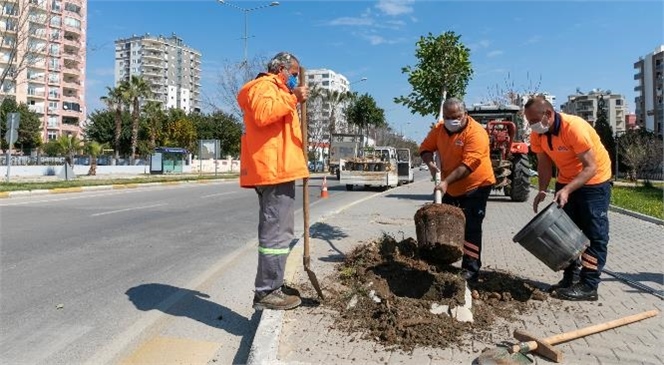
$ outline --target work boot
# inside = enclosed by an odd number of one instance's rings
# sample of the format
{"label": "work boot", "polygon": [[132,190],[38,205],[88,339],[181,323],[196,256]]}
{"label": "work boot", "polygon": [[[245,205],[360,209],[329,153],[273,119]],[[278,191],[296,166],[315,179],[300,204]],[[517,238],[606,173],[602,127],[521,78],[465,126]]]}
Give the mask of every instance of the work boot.
{"label": "work boot", "polygon": [[597,290],[592,288],[586,284],[579,282],[567,288],[561,288],[556,291],[557,297],[561,299],[575,301],[597,301],[598,297]]}
{"label": "work boot", "polygon": [[479,272],[474,272],[466,269],[462,269],[459,273],[459,276],[463,279],[469,284],[477,282],[479,277]]}
{"label": "work boot", "polygon": [[262,294],[256,293],[253,302],[253,308],[256,310],[272,309],[273,310],[287,310],[295,308],[301,304],[301,300],[298,296],[285,294],[281,287],[267,294]]}
{"label": "work boot", "polygon": [[299,291],[297,288],[289,286],[290,285],[284,284],[281,286],[281,290],[282,290],[284,294],[289,295],[300,297],[301,296]]}
{"label": "work boot", "polygon": [[575,279],[571,277],[563,277],[559,282],[550,286],[548,290],[550,294],[551,293],[560,289],[564,288],[568,288],[578,282],[578,278]]}

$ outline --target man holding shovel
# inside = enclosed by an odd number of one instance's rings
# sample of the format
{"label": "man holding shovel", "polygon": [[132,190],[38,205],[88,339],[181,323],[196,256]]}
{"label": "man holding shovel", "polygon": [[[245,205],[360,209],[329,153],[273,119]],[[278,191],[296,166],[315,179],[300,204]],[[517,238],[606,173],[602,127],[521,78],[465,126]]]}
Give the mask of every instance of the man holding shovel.
{"label": "man holding shovel", "polygon": [[545,198],[548,185],[552,177],[552,167],[554,163],[558,169],[554,200],[590,240],[590,245],[581,256],[581,269],[579,274],[579,264],[575,260],[564,272],[563,279],[552,288],[560,299],[581,301],[585,300],[593,301],[598,299],[597,289],[599,284],[601,271],[606,261],[609,236],[608,210],[611,191],[611,160],[596,131],[589,123],[579,117],[555,112],[552,105],[543,97],[534,97],[525,104],[525,115],[531,127],[531,150],[537,154],[538,162],[539,192],[533,201],[533,208],[536,213],[538,206]]}
{"label": "man holding shovel", "polygon": [[293,309],[302,302],[297,291],[284,285],[284,274],[286,262],[290,251],[290,244],[294,236],[295,180],[309,178],[309,172],[302,150],[303,146],[301,127],[296,106],[308,98],[308,87],[298,85],[299,62],[292,54],[281,52],[268,62],[267,73],[261,73],[253,80],[243,86],[238,95],[237,99],[243,114],[245,133],[241,138],[241,162],[240,183],[242,187],[255,189],[259,199],[258,252],[258,265],[255,283],[254,309],[259,310],[267,309],[280,310]]}
{"label": "man holding shovel", "polygon": [[463,211],[465,218],[464,243],[461,275],[465,280],[472,282],[477,280],[481,266],[482,228],[487,202],[495,179],[490,158],[490,148],[488,135],[485,129],[467,114],[464,103],[456,98],[449,98],[443,104],[443,120],[431,130],[420,146],[419,151],[422,159],[434,177],[439,171],[433,159],[433,152],[438,152],[441,160],[442,174],[440,183],[434,188],[442,193],[442,203],[460,207]]}

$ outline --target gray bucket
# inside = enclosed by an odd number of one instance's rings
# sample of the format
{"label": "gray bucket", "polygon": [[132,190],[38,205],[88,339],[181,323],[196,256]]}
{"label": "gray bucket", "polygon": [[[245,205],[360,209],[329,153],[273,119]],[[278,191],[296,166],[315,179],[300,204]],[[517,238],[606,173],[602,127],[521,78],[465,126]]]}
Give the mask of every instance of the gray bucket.
{"label": "gray bucket", "polygon": [[581,255],[589,244],[589,240],[562,209],[555,202],[550,204],[538,214],[522,229],[514,236],[513,241],[518,243],[554,271],[562,270]]}

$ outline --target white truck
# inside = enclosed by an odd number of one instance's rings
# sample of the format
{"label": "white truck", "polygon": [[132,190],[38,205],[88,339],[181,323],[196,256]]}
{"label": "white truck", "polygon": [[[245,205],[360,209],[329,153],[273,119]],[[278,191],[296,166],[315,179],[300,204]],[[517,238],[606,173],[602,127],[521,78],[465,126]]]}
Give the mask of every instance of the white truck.
{"label": "white truck", "polygon": [[348,160],[359,156],[364,145],[365,147],[366,139],[363,135],[357,134],[344,134],[338,133],[336,134],[332,134],[330,143],[329,162],[329,171],[332,175],[336,175],[338,180],[340,177],[340,160]]}
{"label": "white truck", "polygon": [[343,159],[340,160],[340,184],[345,185],[348,191],[353,190],[355,186],[374,187],[385,189],[398,186],[399,182],[397,152],[396,148],[384,146],[386,147],[377,147],[369,149],[365,149],[360,157],[351,158],[347,160]]}

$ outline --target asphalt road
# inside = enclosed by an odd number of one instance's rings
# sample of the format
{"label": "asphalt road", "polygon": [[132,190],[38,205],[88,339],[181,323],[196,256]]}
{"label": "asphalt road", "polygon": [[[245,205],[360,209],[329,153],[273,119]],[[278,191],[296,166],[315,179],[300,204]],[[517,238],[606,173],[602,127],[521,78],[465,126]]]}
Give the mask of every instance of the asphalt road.
{"label": "asphalt road", "polygon": [[[256,263],[257,200],[252,190],[242,189],[234,182],[181,185],[7,199],[0,201],[0,319],[2,326],[0,345],[0,362],[4,364],[92,364],[113,363],[138,364],[160,352],[162,347],[196,349],[195,353],[208,353],[219,363],[245,363],[259,317],[250,307]],[[319,199],[321,178],[311,180],[311,222],[352,202],[377,193],[373,191],[347,191],[328,179],[330,199]],[[296,222],[302,222],[301,209],[296,216]],[[301,183],[296,197],[301,200]]]}

